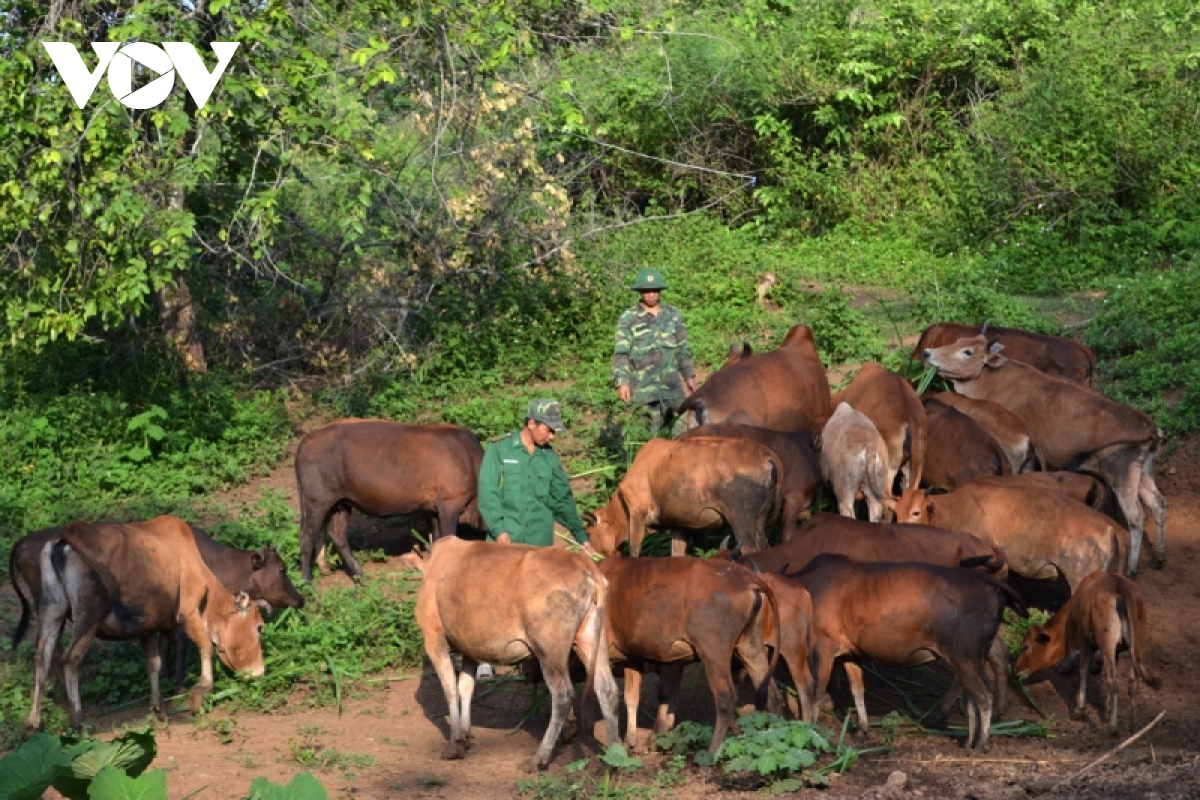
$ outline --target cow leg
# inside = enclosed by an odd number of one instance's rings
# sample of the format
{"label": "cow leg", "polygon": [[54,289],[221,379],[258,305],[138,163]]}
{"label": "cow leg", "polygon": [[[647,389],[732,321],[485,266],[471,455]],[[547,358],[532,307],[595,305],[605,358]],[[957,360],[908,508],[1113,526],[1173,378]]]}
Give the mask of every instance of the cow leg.
{"label": "cow leg", "polygon": [[151,711],[160,719],[164,718],[162,698],[160,688],[160,675],[162,667],[162,658],[159,643],[158,631],[141,638],[140,643],[142,647],[151,688]]}
{"label": "cow leg", "polygon": [[1090,660],[1092,656],[1088,643],[1084,642],[1080,645],[1078,670],[1079,676],[1079,686],[1076,701],[1076,707],[1072,713],[1072,719],[1086,719],[1086,686]]}
{"label": "cow leg", "polygon": [[1154,553],[1150,563],[1151,569],[1160,569],[1165,562],[1166,548],[1166,520],[1167,508],[1165,500],[1157,488],[1154,478],[1154,466],[1155,458],[1153,453],[1142,466],[1139,482],[1139,498],[1144,505],[1149,508],[1154,520],[1156,532],[1154,547]]}
{"label": "cow leg", "polygon": [[1142,541],[1144,534],[1144,514],[1142,510],[1139,495],[1142,475],[1139,463],[1134,460],[1120,467],[1117,474],[1113,475],[1112,488],[1122,512],[1126,518],[1130,535],[1130,546],[1125,574],[1130,577],[1135,577],[1139,565]]}
{"label": "cow leg", "polygon": [[[998,634],[993,640],[988,656],[988,663],[992,670],[995,688],[993,715],[993,720],[1000,720],[1005,714],[1007,698],[1008,651]],[[944,728],[949,714],[963,687],[962,683],[956,673],[947,692],[937,710],[928,716],[923,723],[928,728]]]}
{"label": "cow leg", "polygon": [[858,739],[866,739],[869,731],[869,719],[866,711],[865,700],[865,689],[862,669],[860,665],[849,660],[844,660],[843,666],[849,681],[851,690],[854,700],[857,716],[857,728],[854,734]]}
{"label": "cow leg", "polygon": [[324,557],[324,540],[323,529],[330,509],[301,496],[301,515],[300,548],[302,577],[305,581],[312,582],[312,564],[315,555],[318,562],[318,567],[323,574],[325,572]]}
{"label": "cow leg", "polygon": [[952,664],[968,695],[968,735],[966,744],[968,748],[973,747],[981,752],[985,752],[990,748],[989,735],[993,709],[993,700],[992,689],[985,675],[983,659],[979,659],[963,664]]}
{"label": "cow leg", "polygon": [[448,536],[456,536],[459,516],[463,507],[458,503],[451,503],[440,500],[436,505],[436,538],[439,539]]}
{"label": "cow leg", "polygon": [[558,741],[574,699],[574,688],[570,678],[569,667],[569,646],[558,654],[535,653],[541,665],[546,682],[551,694],[552,704],[552,711],[550,724],[532,761],[521,767],[529,772],[545,768],[550,762],[553,750]]}
{"label": "cow leg", "polygon": [[664,664],[659,666],[659,680],[657,692],[658,707],[653,731],[655,734],[668,732],[674,727],[675,719],[672,709],[682,677],[684,664]]}
{"label": "cow leg", "polygon": [[87,613],[78,613],[73,623],[71,640],[64,652],[63,660],[64,682],[70,706],[71,726],[77,728],[82,725],[82,710],[79,683],[79,675],[81,664],[95,636],[99,621]]}
{"label": "cow leg", "polygon": [[458,684],[444,631],[425,633],[425,650],[439,678],[447,704],[449,713],[450,735],[441,755],[442,760],[462,759],[465,755],[465,751],[461,743],[460,731],[461,727],[460,704],[458,694]]}
{"label": "cow leg", "polygon": [[687,551],[688,541],[686,534],[673,530],[671,533],[671,556],[676,557],[681,556],[685,556]]}
{"label": "cow leg", "polygon": [[347,531],[350,514],[350,509],[346,507],[338,507],[330,516],[328,530],[331,539],[337,548],[349,575],[357,582],[362,581],[363,571],[355,558],[349,544]]}
{"label": "cow leg", "polygon": [[464,655],[462,661],[462,668],[458,675],[457,686],[460,708],[460,723],[457,740],[465,750],[469,748],[474,738],[471,729],[471,706],[476,679],[475,678],[478,662]]}
{"label": "cow leg", "polygon": [[642,678],[642,667],[628,662],[624,666],[624,696],[627,716],[625,740],[626,747],[629,752],[633,752],[638,748],[637,716],[640,697]]}
{"label": "cow leg", "polygon": [[[618,691],[609,659],[607,638],[605,632],[605,611],[593,604],[576,632],[575,649],[586,669],[591,685],[599,700],[606,730],[605,741],[608,746],[618,740],[618,728],[615,708]],[[582,702],[581,722],[587,736],[593,737],[593,717],[591,713],[590,696],[585,692]]]}
{"label": "cow leg", "polygon": [[188,638],[185,630],[181,627],[176,629],[173,633],[175,652],[175,666],[173,682],[173,692],[178,693],[182,688],[186,679],[186,659]]}
{"label": "cow leg", "polygon": [[1108,725],[1111,733],[1115,734],[1118,730],[1118,714],[1119,676],[1117,669],[1115,644],[1111,643],[1113,646],[1103,648],[1103,670],[1102,678],[1106,694],[1105,712],[1108,719]]}
{"label": "cow leg", "polygon": [[1131,719],[1130,724],[1132,729],[1136,729],[1138,717],[1136,690],[1137,692],[1137,671],[1132,648],[1128,654],[1129,666],[1128,681],[1129,695],[1131,710]]}
{"label": "cow leg", "polygon": [[719,658],[715,661],[711,658],[703,661],[704,668],[714,699],[716,710],[716,717],[712,740],[708,751],[715,756],[730,729],[736,733],[736,689],[733,682],[730,668],[731,654],[727,650],[724,658]]}
{"label": "cow leg", "polygon": [[[783,713],[783,701],[772,675],[768,672],[769,662],[761,631],[760,615],[756,615],[753,619],[750,627],[737,642],[736,651],[749,676],[755,691],[756,710],[764,710],[762,703],[770,713],[779,715]],[[765,613],[766,602],[764,598],[759,614]]]}
{"label": "cow leg", "polygon": [[[63,588],[56,575],[44,571],[49,564],[46,559],[43,566],[43,594],[41,607],[38,613],[38,628],[36,642],[36,657],[35,684],[32,697],[32,707],[25,725],[31,730],[38,730],[41,726],[40,708],[45,688],[54,660],[54,651],[61,637],[69,608]],[[62,680],[65,687],[65,675]]]}
{"label": "cow leg", "polygon": [[189,639],[198,647],[200,658],[200,678],[190,691],[188,696],[189,710],[192,714],[197,714],[201,709],[204,697],[210,692],[213,686],[213,645],[205,622],[198,613],[191,613],[184,617],[183,626]]}

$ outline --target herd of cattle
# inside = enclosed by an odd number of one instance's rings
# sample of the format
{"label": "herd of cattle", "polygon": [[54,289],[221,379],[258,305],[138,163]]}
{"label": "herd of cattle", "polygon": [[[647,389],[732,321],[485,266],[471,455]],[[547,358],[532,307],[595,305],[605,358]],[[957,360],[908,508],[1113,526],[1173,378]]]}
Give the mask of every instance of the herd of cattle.
{"label": "herd of cattle", "polygon": [[[552,720],[530,766],[543,767],[574,711],[573,664],[586,670],[583,729],[598,698],[609,742],[617,738],[615,663],[623,664],[627,745],[638,746],[637,711],[643,670],[654,665],[660,674],[656,731],[668,730],[683,664],[701,662],[717,707],[711,750],[714,754],[735,721],[737,666],[752,680],[760,708],[783,709],[774,679],[778,661],[796,686],[802,719],[814,722],[837,659],[845,666],[861,732],[868,730],[861,660],[905,668],[942,658],[956,677],[934,718],[944,720],[963,689],[968,697],[968,746],[986,750],[990,720],[1003,713],[1009,656],[997,633],[1006,606],[1025,614],[1023,599],[1004,579],[1011,572],[1029,580],[1065,580],[1072,598],[1047,625],[1030,628],[1014,670],[1035,673],[1079,652],[1079,714],[1094,650],[1102,654],[1108,722],[1117,727],[1117,652],[1129,649],[1129,692],[1134,716],[1136,680],[1155,683],[1141,662],[1146,614],[1134,577],[1148,511],[1157,528],[1150,565],[1164,563],[1166,503],[1155,485],[1154,468],[1162,434],[1149,417],[1092,389],[1096,357],[1077,341],[1016,330],[943,323],[925,330],[913,353],[949,381],[955,391],[918,396],[909,380],[868,363],[842,392],[832,394],[809,328],[797,324],[775,351],[756,354],[743,346],[679,407],[691,426],[677,440],[654,439],[641,448],[609,503],[584,517],[599,563],[576,551],[462,540],[458,526],[482,530],[475,494],[482,450],[474,434],[453,425],[408,425],[381,420],[342,420],[306,435],[294,459],[301,506],[301,570],[308,581],[328,533],[352,577],[362,575],[346,536],[351,509],[378,516],[426,512],[436,523],[433,548],[403,557],[424,573],[415,614],[448,702],[451,732],[443,757],[461,757],[471,738],[470,708],[476,665],[535,661],[552,692]],[[75,523],[29,534],[13,547],[9,572],[23,607],[14,646],[37,615],[37,676],[30,727],[40,725],[40,704],[61,630],[70,618],[73,632],[61,662],[73,723],[81,722],[78,670],[92,638],[142,640],[155,710],[160,713],[158,632],[178,629],[176,681],[182,680],[183,636],[201,648],[201,679],[189,695],[193,711],[212,685],[211,650],[232,669],[262,674],[261,607],[304,605],[273,547],[250,553],[219,544],[179,519],[161,517],[144,523]],[[737,544],[708,559],[685,556],[692,535],[729,529]],[[672,531],[672,558],[636,558],[649,529]],[[831,486],[841,515],[809,512],[825,485]],[[778,525],[781,543],[769,547],[765,531]],[[614,557],[626,542],[631,558]],[[867,520],[854,518],[861,499]],[[450,653],[463,657],[457,674]]]}

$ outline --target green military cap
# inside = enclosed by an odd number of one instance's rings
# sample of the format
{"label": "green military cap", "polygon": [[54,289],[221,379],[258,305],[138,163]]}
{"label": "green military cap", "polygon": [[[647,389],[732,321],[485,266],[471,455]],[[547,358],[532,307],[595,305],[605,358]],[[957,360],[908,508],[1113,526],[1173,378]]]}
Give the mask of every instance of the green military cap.
{"label": "green military cap", "polygon": [[565,430],[562,420],[560,403],[550,399],[538,399],[530,402],[526,417],[535,421],[543,423],[556,432],[561,432]]}
{"label": "green military cap", "polygon": [[637,290],[662,290],[668,288],[663,275],[662,271],[652,268],[647,268],[638,272],[630,289]]}

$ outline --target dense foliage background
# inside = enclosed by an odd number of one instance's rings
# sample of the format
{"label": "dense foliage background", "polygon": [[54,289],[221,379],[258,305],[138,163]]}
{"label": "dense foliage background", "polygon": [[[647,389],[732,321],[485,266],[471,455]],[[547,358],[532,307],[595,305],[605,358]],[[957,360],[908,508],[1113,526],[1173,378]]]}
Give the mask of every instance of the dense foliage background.
{"label": "dense foliage background", "polygon": [[[597,471],[603,490],[626,455],[611,437],[623,414],[607,381],[613,321],[632,298],[623,287],[637,266],[658,265],[671,279],[667,300],[683,308],[701,365],[719,365],[732,339],[769,347],[797,320],[812,325],[828,366],[874,358],[901,366],[900,338],[937,319],[1013,324],[1083,337],[1101,355],[1104,391],[1148,410],[1173,437],[1200,423],[1200,136],[1200,7],[1188,0],[821,1],[431,0],[220,0],[126,4],[89,0],[0,0],[0,481],[0,550],[26,531],[78,517],[140,518],[154,513],[215,514],[208,496],[276,466],[308,415],[366,414],[468,425],[483,437],[510,429],[530,395],[552,392],[566,401],[572,436],[562,443],[573,473]],[[76,108],[40,42],[70,40],[94,63],[87,41],[240,41],[233,63],[202,111],[178,87],[162,108],[135,112],[117,103],[102,81],[88,106]],[[294,543],[295,522],[275,497],[225,523],[237,541]],[[294,616],[273,634],[306,640],[327,680],[338,668],[320,656],[367,645],[331,643]],[[4,678],[28,667],[0,663],[0,722],[22,705],[22,689]],[[371,658],[405,664],[414,654],[401,648]]]}

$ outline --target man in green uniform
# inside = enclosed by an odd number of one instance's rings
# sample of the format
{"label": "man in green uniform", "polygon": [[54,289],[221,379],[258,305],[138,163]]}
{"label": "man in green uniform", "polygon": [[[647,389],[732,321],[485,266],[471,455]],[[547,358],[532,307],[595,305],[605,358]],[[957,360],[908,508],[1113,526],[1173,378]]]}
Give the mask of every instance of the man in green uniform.
{"label": "man in green uniform", "polygon": [[679,310],[660,301],[661,292],[667,285],[661,271],[653,268],[639,271],[631,288],[641,293],[638,304],[624,312],[618,321],[615,347],[612,362],[612,374],[621,401],[643,407],[650,418],[652,436],[657,434],[663,423],[663,415],[668,407],[676,406],[695,389],[695,373],[683,317]]}
{"label": "man in green uniform", "polygon": [[553,523],[557,521],[566,527],[587,553],[593,552],[583,524],[578,514],[568,478],[559,458],[550,446],[556,433],[563,431],[560,403],[543,399],[530,402],[523,428],[496,439],[486,451],[481,465],[478,486],[478,508],[489,530],[488,539],[503,543],[520,543],[549,547],[554,541]]}

